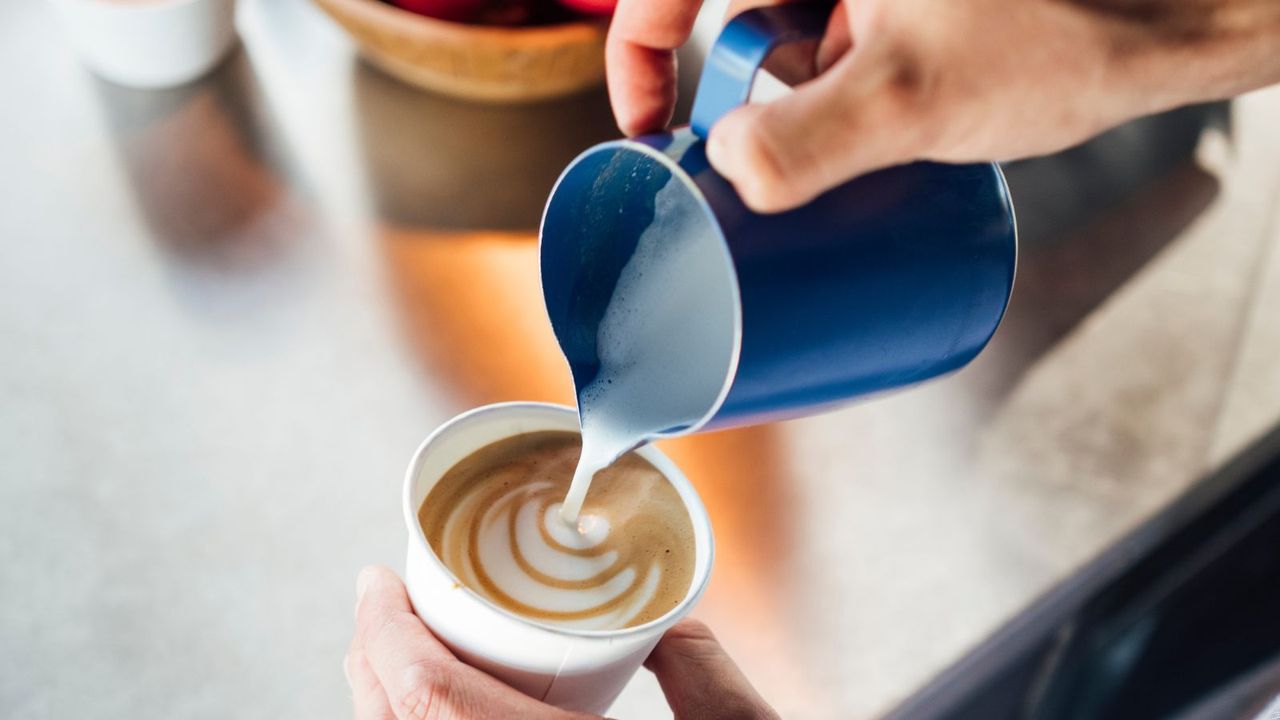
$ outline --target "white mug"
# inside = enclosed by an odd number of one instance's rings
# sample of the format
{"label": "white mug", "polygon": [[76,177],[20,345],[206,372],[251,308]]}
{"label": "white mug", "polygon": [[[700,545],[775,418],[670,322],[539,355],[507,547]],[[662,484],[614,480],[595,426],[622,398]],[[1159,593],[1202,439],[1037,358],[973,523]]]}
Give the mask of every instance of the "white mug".
{"label": "white mug", "polygon": [[572,630],[521,617],[494,604],[462,585],[431,550],[418,520],[419,507],[429,491],[449,469],[475,451],[504,438],[530,432],[556,430],[579,432],[576,411],[561,405],[525,402],[486,405],[459,415],[438,428],[419,447],[407,471],[403,495],[404,515],[409,535],[405,582],[416,613],[440,640],[462,660],[490,674],[530,696],[564,709],[600,714],[606,711],[667,629],[689,612],[709,582],[713,556],[713,540],[708,516],[692,485],[670,459],[651,445],[635,451],[663,474],[678,492],[690,516],[694,530],[695,564],[691,585],[682,601],[666,615],[643,625],[616,630],[598,631]]}
{"label": "white mug", "polygon": [[144,88],[159,88],[179,85],[205,74],[226,55],[234,40],[234,0],[155,0],[139,1],[83,0],[51,0],[62,15],[69,36],[82,61],[101,77],[121,85]]}

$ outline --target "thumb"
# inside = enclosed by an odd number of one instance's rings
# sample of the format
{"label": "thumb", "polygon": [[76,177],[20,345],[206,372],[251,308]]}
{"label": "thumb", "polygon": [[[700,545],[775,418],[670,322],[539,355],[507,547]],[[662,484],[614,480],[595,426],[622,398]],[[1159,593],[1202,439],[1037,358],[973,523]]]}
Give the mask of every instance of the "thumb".
{"label": "thumb", "polygon": [[644,664],[656,675],[676,720],[731,718],[764,718],[777,719],[777,715],[758,694],[730,657],[725,652],[706,625],[695,620],[684,620],[668,630]]}
{"label": "thumb", "polygon": [[709,162],[734,186],[744,203],[757,212],[776,212],[796,207],[858,174],[921,157],[928,149],[928,117],[923,114],[925,85],[917,66],[900,54],[876,48],[846,53],[830,70],[772,103],[741,106],[723,117],[711,130],[707,150]]}

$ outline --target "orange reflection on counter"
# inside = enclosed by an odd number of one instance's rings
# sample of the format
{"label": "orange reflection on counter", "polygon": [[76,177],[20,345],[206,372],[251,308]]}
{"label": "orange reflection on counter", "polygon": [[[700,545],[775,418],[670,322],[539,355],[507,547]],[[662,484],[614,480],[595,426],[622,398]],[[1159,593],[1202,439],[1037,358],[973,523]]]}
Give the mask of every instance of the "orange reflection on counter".
{"label": "orange reflection on counter", "polygon": [[[574,404],[571,377],[549,325],[541,299],[536,237],[529,233],[423,231],[385,225],[381,232],[390,275],[410,342],[428,371],[453,389],[460,409],[503,400],[537,400]],[[785,707],[799,697],[807,708],[822,701],[804,676],[804,648],[796,647],[795,610],[785,602],[795,593],[779,591],[792,585],[793,521],[798,511],[790,491],[795,480],[789,473],[781,428],[769,425],[679,438],[658,444],[694,483],[710,514],[718,549],[711,584],[694,614],[706,620],[763,693]]]}
{"label": "orange reflection on counter", "polygon": [[716,542],[716,555],[710,587],[694,613],[708,623],[765,697],[786,706],[793,698],[803,698],[809,708],[821,704],[820,696],[804,676],[805,648],[795,646],[795,610],[785,602],[795,593],[779,591],[795,583],[791,574],[794,531],[793,522],[798,512],[791,489],[797,479],[790,474],[782,429],[774,424],[745,428],[683,437],[658,443],[694,484],[710,515]]}
{"label": "orange reflection on counter", "polygon": [[533,233],[426,231],[384,225],[381,232],[391,283],[398,297],[402,320],[417,356],[432,374],[445,379],[461,408],[501,401],[518,400],[555,402],[573,405],[572,381],[541,303],[537,239]]}

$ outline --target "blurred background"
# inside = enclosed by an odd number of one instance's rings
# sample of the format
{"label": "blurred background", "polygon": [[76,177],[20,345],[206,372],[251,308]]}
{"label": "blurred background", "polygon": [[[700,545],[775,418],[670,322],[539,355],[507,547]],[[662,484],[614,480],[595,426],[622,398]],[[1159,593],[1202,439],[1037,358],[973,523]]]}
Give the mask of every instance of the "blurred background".
{"label": "blurred background", "polygon": [[[403,566],[400,484],[412,451],[433,427],[462,410],[497,400],[572,401],[568,375],[544,317],[536,263],[536,226],[550,186],[566,163],[588,145],[616,136],[596,57],[604,21],[530,18],[559,33],[552,57],[494,39],[531,69],[523,76],[495,74],[485,41],[389,29],[375,0],[240,0],[228,55],[198,80],[167,89],[137,89],[99,78],[79,61],[53,3],[0,3],[0,602],[0,714],[7,718],[349,717],[341,663],[351,632],[354,574],[368,562]],[[680,439],[663,445],[699,488],[717,533],[718,559],[710,589],[695,614],[710,624],[760,691],[787,718],[872,718],[898,708],[998,631],[1234,459],[1280,420],[1280,88],[1137,121],[1056,156],[1006,166],[1020,224],[1020,267],[1010,311],[987,351],[958,375],[820,417]],[[684,118],[701,58],[725,11],[709,1],[681,61]],[[619,718],[670,717],[655,681],[642,670],[611,712]]]}

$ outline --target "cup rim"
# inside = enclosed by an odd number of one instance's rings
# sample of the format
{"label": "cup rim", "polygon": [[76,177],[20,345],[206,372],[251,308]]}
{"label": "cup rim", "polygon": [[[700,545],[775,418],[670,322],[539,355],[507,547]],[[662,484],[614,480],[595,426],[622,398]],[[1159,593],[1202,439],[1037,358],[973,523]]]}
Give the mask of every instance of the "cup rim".
{"label": "cup rim", "polygon": [[[654,147],[631,138],[624,138],[599,143],[579,153],[565,168],[557,178],[545,204],[539,226],[539,261],[540,271],[545,226],[551,204],[561,184],[581,161],[596,153],[610,151],[628,151],[644,155],[666,168],[686,189],[709,220],[728,273],[733,309],[733,346],[729,364],[716,399],[704,414],[686,427],[673,431],[656,433],[651,439],[672,438],[694,433],[708,425],[720,411],[732,389],[740,363],[743,341],[743,316],[741,288],[736,265],[726,237],[717,217],[706,196],[690,175],[670,156]],[[696,143],[705,141],[695,135],[687,125],[655,135],[667,135],[685,151]],[[541,271],[539,272],[539,285],[545,305],[547,295]],[[681,132],[687,132],[688,138],[680,138]],[[578,390],[575,379],[575,396]]]}
{"label": "cup rim", "polygon": [[678,604],[659,617],[640,625],[608,630],[589,630],[569,628],[533,620],[506,609],[477,593],[459,579],[438,557],[427,540],[418,519],[412,496],[414,484],[430,446],[444,434],[460,424],[480,415],[516,409],[546,410],[578,416],[574,409],[562,404],[530,401],[509,401],[483,405],[463,412],[447,420],[430,433],[417,448],[407,469],[402,494],[402,507],[410,541],[420,545],[431,562],[483,606],[515,622],[558,635],[575,638],[619,639],[651,633],[656,629],[664,630],[686,615],[688,611],[703,595],[710,580],[715,556],[715,545],[709,516],[693,485],[666,455],[650,444],[634,450],[662,473],[663,477],[677,490],[694,526],[695,558],[697,554],[697,539],[704,536],[707,552],[705,568],[700,577],[695,575],[686,594]]}

